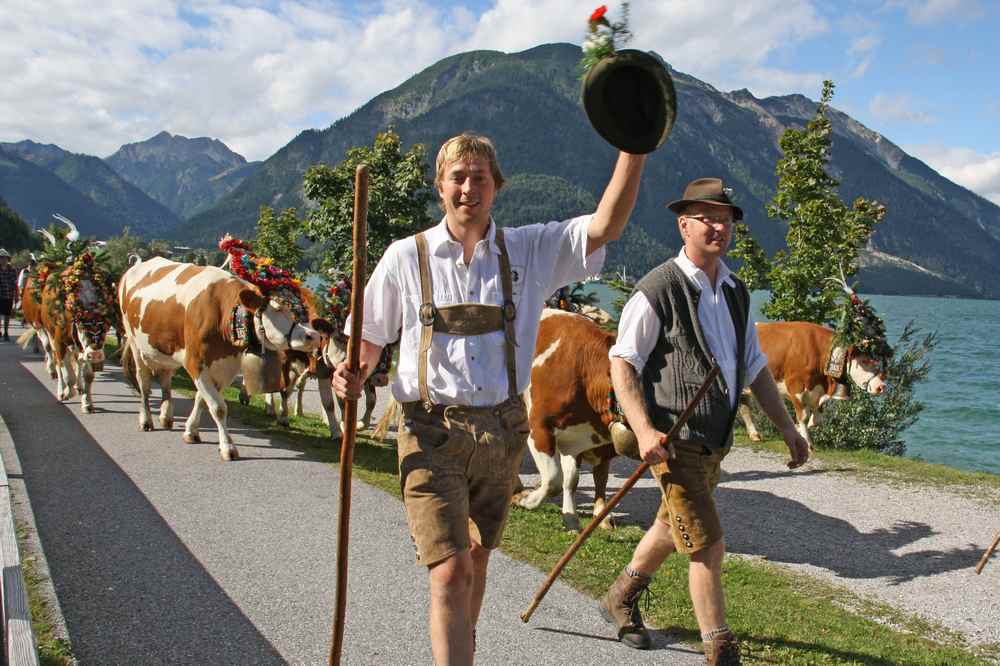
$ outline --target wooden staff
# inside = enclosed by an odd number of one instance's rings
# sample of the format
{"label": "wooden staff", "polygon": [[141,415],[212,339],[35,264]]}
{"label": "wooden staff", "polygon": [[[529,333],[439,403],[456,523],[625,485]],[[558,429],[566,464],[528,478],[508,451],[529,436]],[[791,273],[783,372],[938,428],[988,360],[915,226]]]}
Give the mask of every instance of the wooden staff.
{"label": "wooden staff", "polygon": [[[579,535],[555,566],[539,589],[527,610],[520,616],[523,622],[528,622],[533,613],[564,568],[590,535],[642,476],[651,465],[647,462],[643,462],[617,492],[607,503],[604,508]],[[664,446],[670,443],[690,417],[719,374],[719,368],[716,364],[712,369],[694,397],[677,419],[667,435]]]}
{"label": "wooden staff", "polygon": [[981,572],[987,563],[1000,542],[1000,531],[998,533],[989,547],[984,553],[975,570],[976,574],[981,574]]}
{"label": "wooden staff", "polygon": [[[347,399],[344,408],[344,428],[340,454],[339,487],[340,509],[338,520],[336,602],[332,630],[332,639],[329,661],[330,666],[338,666],[341,662],[347,595],[349,524],[351,501],[351,480],[357,421],[357,399]],[[351,331],[347,353],[348,369],[353,373],[359,372],[362,328],[364,308],[364,284],[367,260],[367,224],[369,167],[362,163],[356,169],[353,233],[353,254],[351,308]]]}

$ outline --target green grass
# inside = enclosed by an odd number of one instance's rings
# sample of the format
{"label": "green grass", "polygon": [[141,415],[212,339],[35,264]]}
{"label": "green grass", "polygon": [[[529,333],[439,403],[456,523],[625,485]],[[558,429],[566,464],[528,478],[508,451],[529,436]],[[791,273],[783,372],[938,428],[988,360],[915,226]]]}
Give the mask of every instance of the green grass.
{"label": "green grass", "polygon": [[[1000,646],[968,646],[960,635],[917,617],[827,583],[756,560],[729,555],[724,566],[728,621],[743,641],[745,664],[884,664],[945,665],[986,664],[1000,657]],[[561,528],[560,507],[547,503],[535,511],[513,508],[501,548],[513,557],[547,572],[576,537]],[[594,598],[602,594],[629,559],[643,532],[638,527],[626,526],[609,533],[598,530],[565,569],[560,579]],[[686,558],[674,556],[659,571],[652,586],[653,599],[646,619],[690,644],[700,641],[688,593]],[[263,411],[263,401],[256,397],[247,408],[236,402],[236,389],[226,389],[231,416],[321,460],[337,463],[340,451],[330,445],[327,428],[318,417],[292,418],[290,429],[280,428]],[[359,435],[354,457],[354,476],[399,498],[395,448]],[[177,388],[192,389],[189,380],[181,379]],[[537,613],[545,613],[544,600]]]}
{"label": "green grass", "polygon": [[28,537],[28,528],[18,521],[16,528],[21,561],[21,569],[25,580],[32,621],[32,629],[38,650],[39,660],[42,666],[69,666],[75,663],[69,643],[62,638],[57,637],[53,624],[53,611],[41,590],[46,578],[37,571],[34,556],[25,553],[24,544]]}

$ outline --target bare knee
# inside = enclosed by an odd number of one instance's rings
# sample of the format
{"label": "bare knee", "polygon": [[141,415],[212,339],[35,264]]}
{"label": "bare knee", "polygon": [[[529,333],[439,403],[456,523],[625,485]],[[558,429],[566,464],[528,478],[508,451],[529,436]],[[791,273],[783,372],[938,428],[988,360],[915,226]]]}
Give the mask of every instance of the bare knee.
{"label": "bare knee", "polygon": [[691,561],[707,568],[714,570],[720,568],[725,552],[725,545],[724,540],[720,540],[705,548],[699,550],[691,554]]}
{"label": "bare knee", "polygon": [[468,549],[456,554],[430,567],[429,571],[430,581],[430,593],[432,597],[448,600],[455,598],[467,599],[473,582],[474,570],[473,558]]}

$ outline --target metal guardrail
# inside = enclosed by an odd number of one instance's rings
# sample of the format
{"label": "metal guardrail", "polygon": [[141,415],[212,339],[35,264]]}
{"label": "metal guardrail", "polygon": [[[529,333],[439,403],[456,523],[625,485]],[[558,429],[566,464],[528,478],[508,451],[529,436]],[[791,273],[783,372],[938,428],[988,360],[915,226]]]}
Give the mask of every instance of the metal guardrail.
{"label": "metal guardrail", "polygon": [[[10,489],[6,469],[0,455],[0,563],[2,567],[2,612],[5,665],[10,666],[38,666],[39,662],[36,645],[31,625],[31,617],[25,581],[21,569],[21,560],[17,542]],[[1,416],[0,418],[0,440],[6,439],[12,445],[10,434]]]}

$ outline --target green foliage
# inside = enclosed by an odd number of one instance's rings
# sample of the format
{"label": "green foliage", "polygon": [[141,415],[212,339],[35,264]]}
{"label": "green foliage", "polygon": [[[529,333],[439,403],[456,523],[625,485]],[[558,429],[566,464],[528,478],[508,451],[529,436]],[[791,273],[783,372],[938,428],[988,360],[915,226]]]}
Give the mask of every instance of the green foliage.
{"label": "green foliage", "polygon": [[41,248],[41,242],[39,237],[33,234],[28,224],[14,210],[10,208],[4,200],[0,197],[0,246],[8,250],[12,255],[19,250],[32,250]]}
{"label": "green foliage", "polygon": [[[788,221],[787,250],[778,251],[771,260],[771,267],[767,274],[772,296],[764,307],[764,314],[771,319],[808,321],[824,324],[835,321],[839,307],[838,288],[825,281],[843,271],[848,278],[856,273],[858,252],[871,236],[875,226],[886,214],[885,206],[859,196],[849,209],[837,193],[838,182],[827,171],[830,154],[832,126],[827,114],[834,88],[832,81],[825,81],[821,98],[815,115],[803,130],[787,129],[779,142],[784,155],[777,165],[778,188],[767,209],[769,217]],[[741,258],[756,270],[762,269],[762,254],[749,247],[742,250]]]}
{"label": "green foliage", "polygon": [[849,400],[841,403],[832,409],[828,406],[822,422],[810,433],[814,444],[817,448],[865,449],[893,455],[902,455],[906,448],[900,435],[917,420],[919,414],[924,408],[924,404],[914,399],[913,393],[916,383],[925,380],[929,372],[929,355],[938,343],[934,332],[919,339],[919,332],[910,321],[900,336],[886,370],[887,391],[877,398],[855,387]]}
{"label": "green foliage", "polygon": [[370,168],[367,243],[369,275],[392,241],[417,233],[431,225],[431,220],[427,211],[435,197],[427,175],[425,148],[419,143],[403,153],[399,136],[391,129],[377,134],[372,147],[356,147],[347,151],[347,157],[334,168],[321,164],[310,167],[305,176],[304,190],[307,197],[318,204],[318,208],[310,213],[305,224],[306,235],[313,241],[324,245],[326,249],[321,268],[325,270],[335,269],[350,273],[352,267],[352,238],[355,172],[358,165],[367,164]]}
{"label": "green foliage", "polygon": [[748,289],[752,291],[768,288],[767,274],[771,268],[765,252],[749,232],[749,227],[744,223],[737,223],[734,228],[734,248],[729,252],[729,256],[741,260],[741,265],[737,272],[738,277],[745,283]]}
{"label": "green foliage", "polygon": [[274,260],[275,265],[297,273],[304,252],[298,243],[301,232],[301,225],[294,208],[285,208],[277,217],[271,208],[267,206],[261,206],[257,227],[257,235],[253,244],[255,253],[259,256],[268,257]]}
{"label": "green foliage", "polygon": [[107,240],[104,248],[105,264],[110,274],[117,280],[129,266],[129,259],[131,255],[138,255],[143,259],[147,259],[150,255],[145,243],[139,237],[132,235],[130,227],[125,227],[120,235],[112,237]]}

